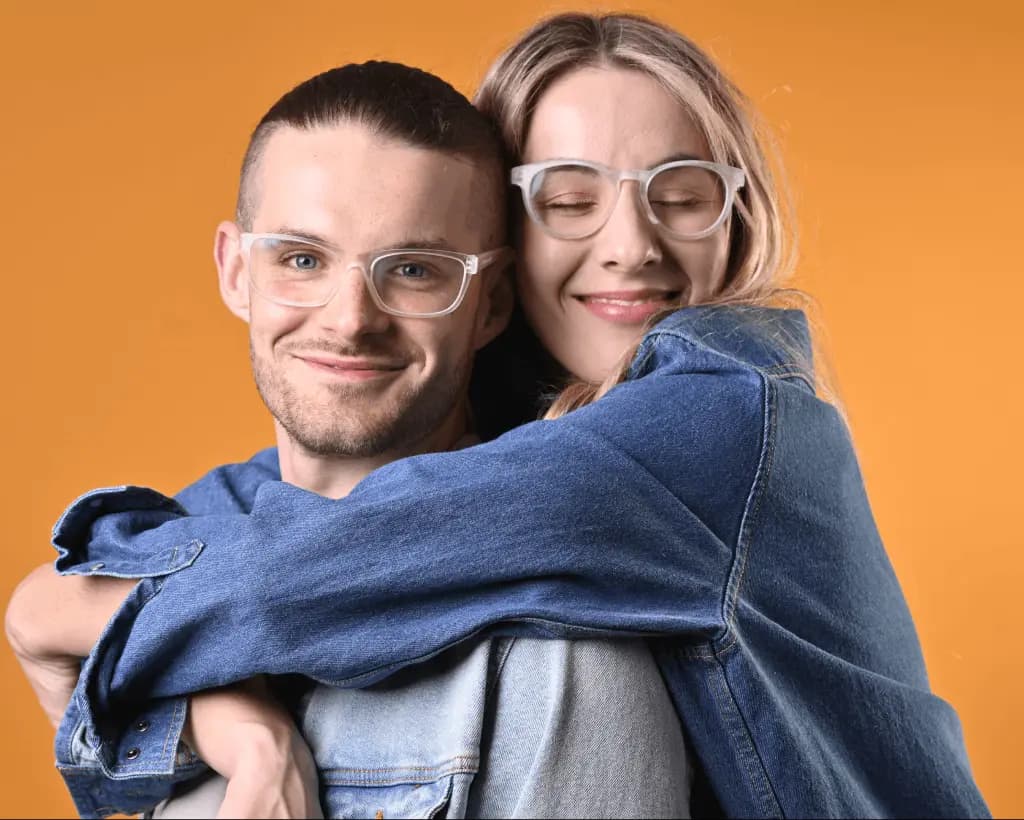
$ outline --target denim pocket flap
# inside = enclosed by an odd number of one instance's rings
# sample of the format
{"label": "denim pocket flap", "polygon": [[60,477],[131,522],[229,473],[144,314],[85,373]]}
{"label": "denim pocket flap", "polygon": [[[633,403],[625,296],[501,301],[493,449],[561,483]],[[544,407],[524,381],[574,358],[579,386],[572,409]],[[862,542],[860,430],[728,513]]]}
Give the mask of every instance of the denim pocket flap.
{"label": "denim pocket flap", "polygon": [[464,817],[469,788],[473,777],[473,773],[450,774],[428,782],[408,782],[389,785],[334,785],[331,771],[322,774],[322,797],[325,816],[332,818],[453,818]]}

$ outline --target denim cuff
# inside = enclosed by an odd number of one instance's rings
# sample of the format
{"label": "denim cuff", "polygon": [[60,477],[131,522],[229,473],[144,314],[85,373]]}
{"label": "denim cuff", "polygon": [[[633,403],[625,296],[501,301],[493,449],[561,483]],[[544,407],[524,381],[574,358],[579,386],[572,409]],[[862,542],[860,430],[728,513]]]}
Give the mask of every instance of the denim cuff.
{"label": "denim cuff", "polygon": [[127,578],[143,578],[165,575],[190,565],[202,550],[201,542],[193,541],[140,551],[135,535],[171,520],[187,516],[187,511],[177,501],[151,489],[127,485],[90,491],[71,504],[54,526],[51,540],[59,553],[55,566],[60,574],[103,575]]}
{"label": "denim cuff", "polygon": [[180,740],[187,714],[188,702],[187,696],[154,701],[149,708],[133,717],[120,732],[96,732],[85,718],[87,711],[82,705],[80,688],[75,694],[58,730],[56,744],[57,765],[81,817],[103,817],[116,813],[131,814],[150,810],[159,802],[169,797],[178,783],[192,779],[208,771],[208,767]]}

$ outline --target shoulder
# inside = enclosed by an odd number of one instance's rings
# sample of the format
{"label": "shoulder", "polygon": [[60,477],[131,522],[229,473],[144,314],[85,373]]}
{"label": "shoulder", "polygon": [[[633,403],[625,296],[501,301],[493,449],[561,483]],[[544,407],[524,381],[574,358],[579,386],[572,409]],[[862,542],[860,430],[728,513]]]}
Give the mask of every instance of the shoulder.
{"label": "shoulder", "polygon": [[647,333],[639,348],[629,374],[631,380],[655,373],[720,373],[755,372],[767,377],[799,380],[813,390],[813,356],[807,320],[802,311],[752,306],[698,306],[684,308],[671,314]]}
{"label": "shoulder", "polygon": [[258,488],[267,481],[280,480],[280,472],[276,448],[267,448],[257,453],[247,461],[218,466],[181,491],[175,498],[193,515],[239,513],[247,513],[251,510]]}

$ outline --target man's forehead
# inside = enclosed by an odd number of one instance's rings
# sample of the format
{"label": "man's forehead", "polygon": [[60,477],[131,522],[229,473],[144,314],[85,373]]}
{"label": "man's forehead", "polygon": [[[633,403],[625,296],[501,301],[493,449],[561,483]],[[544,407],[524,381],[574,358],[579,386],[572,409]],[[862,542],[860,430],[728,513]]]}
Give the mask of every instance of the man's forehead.
{"label": "man's forehead", "polygon": [[463,186],[463,195],[474,189],[479,168],[471,159],[430,148],[415,146],[401,140],[378,133],[358,122],[304,129],[283,126],[273,133],[265,146],[261,170],[264,183],[292,184],[296,178],[322,178],[327,185],[347,189],[406,188],[410,194],[445,180],[453,187]]}
{"label": "man's forehead", "polygon": [[466,158],[416,146],[377,133],[365,125],[347,122],[337,125],[303,129],[285,126],[276,130],[266,143],[257,172],[256,230],[272,230],[272,223],[304,224],[308,231],[319,234],[341,231],[397,232],[453,237],[453,243],[473,240],[473,235],[485,229],[479,212],[488,210],[491,186],[483,184],[477,164]]}

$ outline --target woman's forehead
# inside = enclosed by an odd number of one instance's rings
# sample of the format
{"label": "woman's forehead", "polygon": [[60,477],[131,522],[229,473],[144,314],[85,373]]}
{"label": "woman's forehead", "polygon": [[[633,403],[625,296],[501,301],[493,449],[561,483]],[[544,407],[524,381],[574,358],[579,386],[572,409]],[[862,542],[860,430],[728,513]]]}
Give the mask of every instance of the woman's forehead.
{"label": "woman's forehead", "polygon": [[686,109],[654,78],[637,70],[609,67],[590,67],[571,72],[555,81],[541,96],[532,116],[523,154],[523,163],[556,158],[580,158],[622,168],[650,167],[669,156],[690,155],[710,160],[708,148],[700,130]]}

